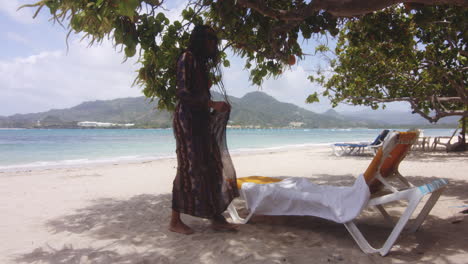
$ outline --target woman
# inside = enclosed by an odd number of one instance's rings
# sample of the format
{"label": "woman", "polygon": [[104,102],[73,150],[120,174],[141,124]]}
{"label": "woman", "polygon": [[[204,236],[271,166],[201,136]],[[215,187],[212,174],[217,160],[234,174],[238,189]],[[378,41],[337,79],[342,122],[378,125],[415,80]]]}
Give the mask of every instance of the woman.
{"label": "woman", "polygon": [[215,230],[234,230],[237,226],[227,222],[222,215],[231,201],[238,196],[235,173],[225,143],[225,128],[229,117],[230,107],[229,103],[212,101],[210,93],[211,82],[209,77],[211,73],[219,73],[218,58],[219,52],[217,47],[218,41],[214,30],[207,26],[196,26],[191,35],[188,48],[180,57],[177,63],[177,91],[176,95],[178,102],[174,114],[173,124],[177,147],[176,151],[178,163],[177,173],[173,187],[172,215],[169,230],[184,234],[192,234],[193,230],[181,221],[180,213],[188,214],[193,216],[210,219]]}

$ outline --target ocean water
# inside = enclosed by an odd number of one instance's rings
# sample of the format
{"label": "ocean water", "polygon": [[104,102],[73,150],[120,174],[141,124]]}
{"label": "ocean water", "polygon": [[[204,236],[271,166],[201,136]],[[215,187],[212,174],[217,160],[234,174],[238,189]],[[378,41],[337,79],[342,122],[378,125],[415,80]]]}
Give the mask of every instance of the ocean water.
{"label": "ocean water", "polygon": [[[42,167],[71,166],[84,164],[126,161],[154,160],[162,158],[175,157],[175,140],[171,129],[0,129],[0,171]],[[317,145],[326,145],[336,142],[348,142],[371,141],[380,133],[382,129],[228,129],[227,134],[228,145],[231,153],[236,153],[258,151],[269,149],[275,149]],[[425,136],[449,136],[453,133],[453,129],[428,129],[423,131]]]}

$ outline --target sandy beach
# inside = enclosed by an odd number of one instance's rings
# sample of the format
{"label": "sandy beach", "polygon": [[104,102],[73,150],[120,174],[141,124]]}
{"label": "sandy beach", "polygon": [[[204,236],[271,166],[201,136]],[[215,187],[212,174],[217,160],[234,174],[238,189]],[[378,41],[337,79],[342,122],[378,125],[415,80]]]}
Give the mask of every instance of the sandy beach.
{"label": "sandy beach", "polygon": [[[387,257],[375,254],[367,255],[360,250],[343,225],[312,217],[256,216],[248,224],[240,226],[239,231],[234,233],[213,231],[209,225],[209,221],[187,216],[182,217],[197,233],[189,236],[172,233],[167,230],[170,212],[172,182],[176,169],[176,160],[172,158],[144,162],[109,164],[68,168],[37,169],[26,171],[0,172],[0,263],[467,263],[468,253],[468,217],[460,213],[468,203],[468,153],[423,152],[415,150],[401,163],[400,172],[416,184],[428,183],[436,178],[448,178],[450,184],[418,232],[402,235]],[[279,177],[310,177],[318,184],[351,185],[356,177],[367,168],[372,156],[357,156],[337,157],[332,155],[329,147],[322,146],[233,155],[233,161],[239,177],[255,175]],[[379,246],[391,228],[376,211],[367,210],[358,219],[358,223],[372,242]],[[401,202],[391,206],[390,211],[397,211],[403,208]]]}

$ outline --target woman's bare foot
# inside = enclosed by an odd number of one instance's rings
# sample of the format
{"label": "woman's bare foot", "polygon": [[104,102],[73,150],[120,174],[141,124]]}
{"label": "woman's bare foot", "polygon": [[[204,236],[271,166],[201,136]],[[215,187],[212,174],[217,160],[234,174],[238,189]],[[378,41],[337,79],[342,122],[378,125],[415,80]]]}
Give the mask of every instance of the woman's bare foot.
{"label": "woman's bare foot", "polygon": [[237,230],[239,226],[238,225],[229,223],[222,215],[217,215],[211,220],[212,224],[212,228],[217,231],[237,231]]}
{"label": "woman's bare foot", "polygon": [[189,235],[194,233],[193,229],[192,229],[181,221],[180,221],[176,223],[171,223],[169,227],[169,230],[172,232],[174,232],[182,234]]}
{"label": "woman's bare foot", "polygon": [[193,234],[194,233],[193,229],[192,229],[184,223],[182,221],[180,218],[180,213],[174,210],[172,210],[172,212],[170,224],[168,230],[169,228],[169,231],[187,235]]}

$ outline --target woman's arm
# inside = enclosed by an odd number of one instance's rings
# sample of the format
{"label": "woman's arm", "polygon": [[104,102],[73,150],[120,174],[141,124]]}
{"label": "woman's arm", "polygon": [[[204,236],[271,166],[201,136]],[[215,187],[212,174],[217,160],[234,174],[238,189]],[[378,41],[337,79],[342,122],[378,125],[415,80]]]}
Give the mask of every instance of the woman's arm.
{"label": "woman's arm", "polygon": [[225,112],[230,111],[230,107],[231,108],[229,104],[223,101],[211,101],[211,99],[208,103],[208,106],[219,112]]}

